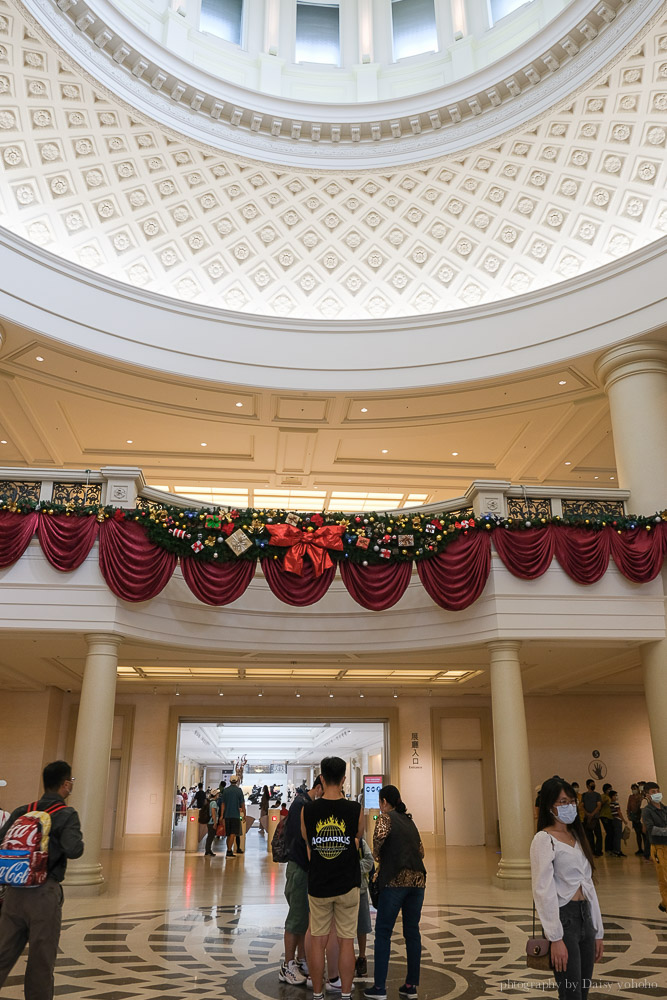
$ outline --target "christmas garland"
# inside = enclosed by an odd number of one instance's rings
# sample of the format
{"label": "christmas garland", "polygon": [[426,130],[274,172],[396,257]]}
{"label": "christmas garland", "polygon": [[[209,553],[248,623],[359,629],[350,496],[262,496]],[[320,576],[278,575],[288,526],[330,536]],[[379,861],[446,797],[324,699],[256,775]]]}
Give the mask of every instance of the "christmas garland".
{"label": "christmas garland", "polygon": [[484,516],[463,518],[451,513],[381,513],[347,514],[330,512],[304,513],[260,509],[228,510],[210,508],[191,510],[170,506],[153,506],[128,509],[111,506],[59,505],[46,502],[17,502],[7,497],[0,497],[0,509],[26,515],[36,511],[47,516],[94,517],[101,523],[110,519],[135,522],[143,526],[150,541],[181,559],[194,558],[201,562],[245,560],[282,559],[286,569],[300,574],[305,554],[309,556],[318,574],[335,563],[346,560],[363,565],[377,565],[392,561],[417,561],[435,556],[458,538],[473,532],[522,531],[554,525],[568,526],[588,531],[598,531],[611,527],[619,533],[642,531],[650,532],[656,524],[667,520],[667,510],[648,516],[620,515],[594,516],[578,515],[532,518]]}

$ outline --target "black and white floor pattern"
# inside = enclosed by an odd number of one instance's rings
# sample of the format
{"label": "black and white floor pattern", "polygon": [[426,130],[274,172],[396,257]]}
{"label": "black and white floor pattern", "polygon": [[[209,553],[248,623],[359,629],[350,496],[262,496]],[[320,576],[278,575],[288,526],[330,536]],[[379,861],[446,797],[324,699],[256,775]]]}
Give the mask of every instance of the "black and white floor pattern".
{"label": "black and white floor pattern", "polygon": [[[65,920],[56,977],[56,996],[82,1000],[141,1000],[167,998],[231,998],[235,1000],[305,1000],[311,994],[303,987],[291,987],[278,983],[277,972],[283,949],[283,925],[258,927],[257,906],[224,905],[210,908],[155,910]],[[525,969],[524,947],[531,930],[531,911],[518,907],[442,906],[425,906],[421,925],[423,942],[420,1000],[502,1000],[513,997],[558,996],[550,976]],[[605,957],[596,970],[591,996],[604,996],[617,1000],[634,997],[667,997],[667,919],[606,917]],[[404,979],[404,953],[399,922],[395,936],[387,990],[390,1000]],[[6,983],[2,996],[12,1000],[23,997],[22,959]],[[361,999],[365,983],[357,981],[354,994]],[[368,954],[372,959],[372,937]]]}

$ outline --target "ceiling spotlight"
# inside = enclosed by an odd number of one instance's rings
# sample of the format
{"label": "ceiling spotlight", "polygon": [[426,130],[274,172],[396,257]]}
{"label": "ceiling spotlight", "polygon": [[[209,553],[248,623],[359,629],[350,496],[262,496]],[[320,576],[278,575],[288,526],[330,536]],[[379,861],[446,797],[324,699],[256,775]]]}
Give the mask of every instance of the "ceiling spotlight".
{"label": "ceiling spotlight", "polygon": [[393,691],[393,698],[398,698],[398,694],[395,688]]}
{"label": "ceiling spotlight", "polygon": [[301,696],[300,692],[297,690],[295,693],[296,698],[300,698]]}
{"label": "ceiling spotlight", "polygon": [[128,444],[132,444],[133,442],[133,440],[131,439],[127,439],[126,442]]}
{"label": "ceiling spotlight", "polygon": [[8,443],[7,440],[3,439],[1,441],[0,439],[0,444],[5,445]]}
{"label": "ceiling spotlight", "polygon": [[368,412],[368,408],[364,407],[362,407],[361,410],[362,413],[364,413]]}
{"label": "ceiling spotlight", "polygon": [[330,689],[329,694],[329,698],[332,699],[334,698],[334,695],[332,691]]}
{"label": "ceiling spotlight", "polygon": [[224,696],[224,692],[220,689],[218,691],[218,696],[222,697]]}
{"label": "ceiling spotlight", "polygon": [[567,384],[566,380],[560,380],[558,384],[562,386]]}
{"label": "ceiling spotlight", "polygon": [[180,696],[180,690],[178,688],[175,690],[175,694],[176,696]]}
{"label": "ceiling spotlight", "polygon": [[207,443],[205,442],[201,442],[201,447],[207,447]]}
{"label": "ceiling spotlight", "polygon": [[260,689],[257,696],[261,698],[262,696],[263,698],[263,689]]}
{"label": "ceiling spotlight", "polygon": [[614,476],[610,476],[610,481],[614,481],[615,477]]}
{"label": "ceiling spotlight", "polygon": [[236,407],[243,407],[243,403],[241,401],[237,401],[235,404]]}
{"label": "ceiling spotlight", "polygon": [[594,476],[594,480],[598,480],[599,478],[599,476]]}
{"label": "ceiling spotlight", "polygon": [[570,466],[572,463],[570,461],[566,461],[564,464],[567,466]]}
{"label": "ceiling spotlight", "polygon": [[382,454],[386,454],[388,453],[388,449],[382,449],[381,452]]}
{"label": "ceiling spotlight", "polygon": [[36,356],[35,359],[38,362],[43,362],[44,360],[45,359],[41,356]]}
{"label": "ceiling spotlight", "polygon": [[459,453],[455,451],[451,453],[452,455],[452,456],[456,457],[460,454]]}
{"label": "ceiling spotlight", "polygon": [[363,692],[361,690],[358,697],[363,699],[365,696]]}

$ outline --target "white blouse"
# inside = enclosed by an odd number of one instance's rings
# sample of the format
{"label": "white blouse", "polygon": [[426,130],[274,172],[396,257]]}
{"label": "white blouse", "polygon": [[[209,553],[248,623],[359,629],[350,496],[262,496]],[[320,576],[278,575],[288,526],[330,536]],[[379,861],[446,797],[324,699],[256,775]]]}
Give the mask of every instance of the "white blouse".
{"label": "white blouse", "polygon": [[567,905],[580,887],[589,905],[597,939],[602,939],[604,935],[601,913],[597,896],[593,883],[591,866],[577,840],[574,847],[557,840],[545,831],[540,831],[534,836],[530,851],[533,896],[537,912],[548,941],[560,941],[563,937],[563,930],[559,915],[559,908]]}

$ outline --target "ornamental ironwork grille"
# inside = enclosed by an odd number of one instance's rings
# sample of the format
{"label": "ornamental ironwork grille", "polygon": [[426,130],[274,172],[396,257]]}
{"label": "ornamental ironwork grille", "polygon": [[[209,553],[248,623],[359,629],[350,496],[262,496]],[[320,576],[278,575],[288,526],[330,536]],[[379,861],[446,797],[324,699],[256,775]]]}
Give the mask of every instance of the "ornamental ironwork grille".
{"label": "ornamental ironwork grille", "polygon": [[512,517],[527,518],[551,518],[552,514],[551,500],[548,498],[533,498],[522,497],[518,498],[508,498],[508,516]]}
{"label": "ornamental ironwork grille", "polygon": [[602,516],[622,516],[624,513],[624,505],[622,501],[612,500],[573,499],[572,500],[562,499],[562,510],[563,516],[571,516],[578,515],[599,517]]}
{"label": "ornamental ironwork grille", "polygon": [[70,483],[64,482],[54,482],[52,492],[51,503],[67,506],[92,506],[101,504],[101,484]]}
{"label": "ornamental ironwork grille", "polygon": [[41,483],[36,482],[6,481],[2,483],[2,498],[3,502],[25,503],[33,501],[38,502],[40,497]]}

